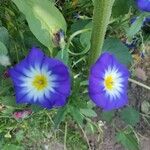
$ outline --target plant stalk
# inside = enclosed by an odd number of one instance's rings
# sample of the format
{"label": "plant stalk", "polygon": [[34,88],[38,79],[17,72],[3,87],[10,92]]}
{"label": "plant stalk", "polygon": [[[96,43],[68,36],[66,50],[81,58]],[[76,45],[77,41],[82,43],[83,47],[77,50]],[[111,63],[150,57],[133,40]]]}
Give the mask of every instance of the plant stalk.
{"label": "plant stalk", "polygon": [[138,85],[148,90],[150,90],[150,87],[144,84],[137,81],[133,79],[129,78],[128,80],[133,83]]}
{"label": "plant stalk", "polygon": [[89,56],[89,62],[91,66],[98,58],[101,54],[103,45],[106,32],[108,24],[109,24],[110,17],[112,12],[112,7],[114,3],[115,0],[94,0],[94,4],[93,21],[92,35],[91,40],[91,48]]}

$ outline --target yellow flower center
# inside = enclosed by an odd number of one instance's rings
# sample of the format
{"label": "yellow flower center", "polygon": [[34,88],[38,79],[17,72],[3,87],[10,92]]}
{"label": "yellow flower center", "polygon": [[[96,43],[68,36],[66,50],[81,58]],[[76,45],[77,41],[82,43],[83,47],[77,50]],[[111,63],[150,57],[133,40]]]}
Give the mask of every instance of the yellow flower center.
{"label": "yellow flower center", "polygon": [[37,75],[36,77],[35,75],[34,81],[33,79],[32,85],[39,91],[43,90],[48,84],[47,78],[43,75]]}
{"label": "yellow flower center", "polygon": [[110,75],[106,77],[104,81],[104,82],[106,89],[111,90],[113,89],[114,84],[113,77]]}

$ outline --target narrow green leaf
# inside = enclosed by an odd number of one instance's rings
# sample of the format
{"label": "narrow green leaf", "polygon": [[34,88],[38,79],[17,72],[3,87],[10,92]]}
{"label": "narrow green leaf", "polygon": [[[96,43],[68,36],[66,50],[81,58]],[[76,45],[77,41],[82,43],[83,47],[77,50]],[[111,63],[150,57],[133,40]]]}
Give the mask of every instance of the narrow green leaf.
{"label": "narrow green leaf", "polygon": [[7,55],[8,51],[5,45],[0,41],[0,65],[1,65],[5,67],[9,66],[11,64],[8,56]]}
{"label": "narrow green leaf", "polygon": [[71,107],[70,105],[70,113],[73,118],[77,123],[77,124],[82,125],[83,123],[83,116],[81,114],[79,109],[75,107]]}
{"label": "narrow green leaf", "polygon": [[97,117],[97,115],[95,111],[91,109],[80,109],[80,112],[84,115],[88,117]]}
{"label": "narrow green leaf", "polygon": [[0,27],[0,41],[6,45],[8,44],[9,39],[9,35],[8,30],[4,27]]}
{"label": "narrow green leaf", "polygon": [[134,35],[139,32],[143,24],[143,21],[145,17],[142,13],[131,26],[128,31],[127,34],[127,35],[129,38],[133,38]]}
{"label": "narrow green leaf", "polygon": [[8,51],[5,45],[0,41],[0,56],[3,55],[7,55]]}
{"label": "narrow green leaf", "polygon": [[[80,36],[80,42],[83,47],[87,50],[89,50],[91,45],[91,41],[90,43],[91,37],[91,31],[89,31],[82,33]],[[83,28],[86,29],[92,29],[92,22],[90,22]]]}
{"label": "narrow green leaf", "polygon": [[16,106],[17,105],[15,99],[15,97],[7,96],[3,97],[0,97],[0,103],[1,103],[6,106]]}
{"label": "narrow green leaf", "polygon": [[96,126],[93,124],[89,122],[88,121],[85,127],[86,132],[89,134],[93,134],[97,132]]}
{"label": "narrow green leaf", "polygon": [[55,58],[59,59],[61,61],[65,64],[68,65],[69,58],[69,54],[67,49],[63,49],[65,50],[60,50],[57,54]]}
{"label": "narrow green leaf", "polygon": [[5,115],[11,117],[12,113],[16,110],[15,109],[14,107],[8,107],[2,111],[3,115]]}
{"label": "narrow green leaf", "polygon": [[118,132],[116,136],[116,140],[122,144],[127,150],[139,150],[139,144],[137,139],[135,135],[132,131],[128,132],[130,131],[125,132],[127,131],[120,131],[122,132]]}
{"label": "narrow green leaf", "polygon": [[62,121],[64,120],[67,110],[67,107],[64,107],[60,108],[57,112],[57,113],[54,117],[54,128],[57,129]]}

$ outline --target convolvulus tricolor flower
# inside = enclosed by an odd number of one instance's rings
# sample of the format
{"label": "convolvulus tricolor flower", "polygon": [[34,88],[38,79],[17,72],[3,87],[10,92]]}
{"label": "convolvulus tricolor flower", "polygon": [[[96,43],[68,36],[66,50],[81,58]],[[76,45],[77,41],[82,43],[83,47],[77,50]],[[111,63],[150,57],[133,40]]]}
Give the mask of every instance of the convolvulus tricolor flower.
{"label": "convolvulus tricolor flower", "polygon": [[67,101],[67,97],[69,96],[70,92],[70,78],[68,69],[63,63],[56,59],[45,56],[43,52],[39,49],[35,48],[32,48],[32,49],[27,57],[14,67],[9,70],[10,77],[11,77],[14,84],[17,104],[18,103],[19,103],[37,104],[45,108],[49,108],[63,106]]}
{"label": "convolvulus tricolor flower", "polygon": [[111,54],[107,52],[105,52],[105,54],[104,52],[92,67],[91,67],[89,79],[89,95],[92,100],[96,105],[101,107],[105,110],[110,110],[119,108],[127,104],[128,99],[127,96],[127,89],[129,73],[128,69],[123,65],[119,63],[115,57]]}

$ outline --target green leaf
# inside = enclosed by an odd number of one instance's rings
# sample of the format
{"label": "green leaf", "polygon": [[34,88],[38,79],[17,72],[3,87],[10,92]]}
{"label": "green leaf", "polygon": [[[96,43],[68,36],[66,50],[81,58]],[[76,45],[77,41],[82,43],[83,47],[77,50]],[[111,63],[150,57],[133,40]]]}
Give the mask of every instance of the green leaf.
{"label": "green leaf", "polygon": [[140,118],[139,112],[135,110],[135,109],[131,107],[126,107],[128,108],[124,108],[121,112],[120,114],[123,121],[128,124],[134,126],[139,122]]}
{"label": "green leaf", "polygon": [[5,45],[0,41],[0,56],[3,55],[7,55],[8,51]]}
{"label": "green leaf", "polygon": [[127,150],[139,150],[139,144],[137,139],[133,131],[120,131],[122,132],[118,132],[116,136],[117,141],[121,143]]}
{"label": "green leaf", "polygon": [[15,99],[15,97],[7,96],[3,97],[0,97],[0,103],[1,103],[6,106],[17,106]]}
{"label": "green leaf", "polygon": [[24,131],[23,130],[19,130],[16,134],[15,137],[16,135],[16,139],[19,143],[20,142],[24,139]]}
{"label": "green leaf", "polygon": [[24,148],[23,147],[12,144],[5,144],[3,148],[3,150],[24,150]]}
{"label": "green leaf", "polygon": [[5,115],[11,117],[12,113],[16,110],[15,109],[14,107],[8,107],[2,111],[3,115]]}
{"label": "green leaf", "polygon": [[8,30],[4,27],[0,27],[0,41],[6,45],[8,44],[9,38]]}
{"label": "green leaf", "polygon": [[83,109],[80,109],[80,112],[84,115],[88,117],[97,117],[97,115],[95,111],[91,109],[85,109],[87,108]]}
{"label": "green leaf", "polygon": [[70,109],[70,113],[73,118],[77,123],[77,124],[82,125],[83,123],[83,116],[81,114],[79,109],[75,107],[71,106],[68,108]]}
{"label": "green leaf", "polygon": [[115,114],[115,111],[103,111],[102,114],[102,119],[108,122],[111,122]]}
{"label": "green leaf", "polygon": [[127,65],[129,65],[131,63],[132,59],[132,57],[130,53],[129,54],[129,50],[119,39],[113,38],[107,38],[104,43],[103,48],[103,52],[107,51],[110,52],[116,56],[116,57],[120,62],[121,63]]}
{"label": "green leaf", "polygon": [[8,51],[5,45],[0,41],[0,65],[1,65],[5,67],[10,65],[11,64],[8,56],[7,55]]}
{"label": "green leaf", "polygon": [[117,17],[122,16],[128,13],[130,8],[131,8],[132,5],[133,7],[134,2],[135,4],[134,0],[127,0],[129,1],[121,0],[115,0],[115,1],[112,11],[112,15],[113,17]]}
{"label": "green leaf", "polygon": [[129,38],[133,38],[134,35],[140,31],[143,24],[143,21],[145,17],[142,13],[131,26],[128,31],[127,34],[127,35]]}
{"label": "green leaf", "polygon": [[82,30],[89,22],[89,20],[85,20],[79,19],[81,20],[78,20],[71,25],[71,33],[73,33],[79,30]]}
{"label": "green leaf", "polygon": [[64,107],[60,108],[57,112],[57,113],[54,117],[54,128],[57,129],[62,121],[64,120],[67,110],[67,107]]}
{"label": "green leaf", "polygon": [[38,112],[42,110],[43,110],[43,108],[37,105],[32,104],[31,107],[32,111],[34,112]]}
{"label": "green leaf", "polygon": [[57,54],[55,58],[56,58],[63,62],[64,64],[68,65],[69,59],[69,54],[67,49],[63,49],[65,50],[60,50]]}
{"label": "green leaf", "polygon": [[93,134],[97,132],[96,126],[93,124],[89,122],[87,122],[85,127],[86,133],[91,134]]}
{"label": "green leaf", "polygon": [[[121,63],[122,63],[128,66],[129,65],[130,65],[132,61],[132,57],[130,53],[129,54],[129,50],[119,39],[113,38],[107,38],[104,42],[103,48],[103,52],[107,51],[110,52],[115,55],[120,62]],[[90,47],[91,33],[91,31],[83,33],[82,33],[80,37],[80,41],[82,46],[85,47],[86,47],[87,51]],[[88,24],[83,28],[88,29],[92,28],[92,24],[91,22]]]}
{"label": "green leaf", "polygon": [[30,28],[33,33],[38,40],[49,49],[51,50],[54,46],[55,47],[53,40],[54,39],[54,35],[61,30],[64,30],[62,31],[66,32],[66,23],[64,18],[58,9],[55,7],[53,2],[52,1],[44,0],[29,0],[25,1],[19,0],[12,0],[17,6],[21,12],[25,15],[26,18]]}
{"label": "green leaf", "polygon": [[[91,41],[90,43],[91,37],[91,31],[89,31],[82,33],[80,36],[80,42],[83,47],[85,47],[86,50],[89,50],[91,45]],[[90,22],[83,28],[86,29],[92,29],[92,22]]]}

